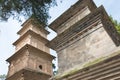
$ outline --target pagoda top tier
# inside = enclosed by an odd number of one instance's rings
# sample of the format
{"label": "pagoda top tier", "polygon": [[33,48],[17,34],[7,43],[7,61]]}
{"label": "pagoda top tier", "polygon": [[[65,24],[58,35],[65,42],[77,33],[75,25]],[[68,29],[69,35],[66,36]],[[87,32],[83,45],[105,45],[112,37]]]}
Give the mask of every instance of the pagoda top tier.
{"label": "pagoda top tier", "polygon": [[[69,26],[65,23],[69,23],[69,22],[72,24],[70,26],[74,24],[74,22],[78,22],[74,20],[75,21],[71,21],[72,20],[79,17],[79,19],[81,19],[87,15],[91,12],[95,10],[97,8],[93,1],[94,0],[80,0],[72,6],[60,16],[48,26],[50,28],[59,34],[65,31],[61,31],[60,28],[64,28],[62,27],[66,28]],[[63,24],[64,22],[64,26]]]}
{"label": "pagoda top tier", "polygon": [[25,21],[22,25],[23,27],[16,33],[19,34],[21,36],[25,34],[27,31],[32,30],[32,31],[38,33],[36,34],[40,34],[42,37],[47,38],[47,34],[48,34],[50,33],[46,30],[44,25],[40,24],[38,20],[36,18],[32,17],[29,18],[29,19]]}
{"label": "pagoda top tier", "polygon": [[[82,19],[77,22],[69,28],[57,36],[46,45],[54,50],[56,50],[64,46],[65,48],[65,45],[71,42],[77,38],[85,33],[96,25],[102,22],[103,26],[104,27],[106,31],[109,35],[116,45],[117,46],[119,46],[120,44],[120,37],[115,28],[114,29],[114,25],[110,22],[112,21],[110,20],[108,15],[105,10],[103,6],[101,6],[95,10],[91,13]],[[113,33],[115,34],[110,34]]]}

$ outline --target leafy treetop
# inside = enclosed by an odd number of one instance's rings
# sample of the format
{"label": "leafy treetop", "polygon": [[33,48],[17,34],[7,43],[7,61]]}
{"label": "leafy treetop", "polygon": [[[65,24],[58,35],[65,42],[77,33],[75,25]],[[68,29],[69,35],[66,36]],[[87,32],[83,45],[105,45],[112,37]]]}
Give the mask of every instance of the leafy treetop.
{"label": "leafy treetop", "polygon": [[49,19],[50,17],[48,13],[50,7],[56,5],[56,1],[54,0],[0,0],[0,21],[6,21],[11,17],[12,17],[20,21],[21,20],[20,16],[24,16],[26,18],[30,17],[31,15],[37,18],[38,20],[46,25],[48,21],[48,17]]}
{"label": "leafy treetop", "polygon": [[6,79],[6,75],[4,74],[2,75],[0,75],[0,80],[5,80]]}
{"label": "leafy treetop", "polygon": [[110,16],[110,18],[114,25],[117,30],[117,31],[120,35],[120,22],[119,22],[116,20],[112,18],[114,17]]}

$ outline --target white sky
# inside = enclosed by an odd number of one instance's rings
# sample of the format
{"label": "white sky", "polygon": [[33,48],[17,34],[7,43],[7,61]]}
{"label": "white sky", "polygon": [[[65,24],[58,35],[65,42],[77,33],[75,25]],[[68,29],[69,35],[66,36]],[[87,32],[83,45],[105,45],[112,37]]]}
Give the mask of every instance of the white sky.
{"label": "white sky", "polygon": [[[14,54],[14,46],[11,44],[15,41],[20,37],[16,34],[17,32],[21,27],[20,25],[23,23],[18,23],[18,21],[10,19],[9,20],[8,22],[0,22],[0,75],[3,74],[7,74],[8,66],[10,64],[6,63],[6,61],[5,60],[13,54]],[[111,15],[120,22],[120,10],[119,12],[120,8],[120,0],[94,0],[97,6],[100,6],[102,4],[105,8],[109,15]],[[79,0],[61,0],[64,2],[60,3],[60,0],[56,0],[58,1],[58,6],[51,8],[50,11],[51,19],[49,20],[49,24],[50,23],[54,20],[59,16],[67,9],[77,1]],[[56,34],[52,31],[49,29],[51,33],[48,37],[50,39],[52,39]],[[52,52],[55,56],[56,55],[54,51],[51,51],[51,54]]]}

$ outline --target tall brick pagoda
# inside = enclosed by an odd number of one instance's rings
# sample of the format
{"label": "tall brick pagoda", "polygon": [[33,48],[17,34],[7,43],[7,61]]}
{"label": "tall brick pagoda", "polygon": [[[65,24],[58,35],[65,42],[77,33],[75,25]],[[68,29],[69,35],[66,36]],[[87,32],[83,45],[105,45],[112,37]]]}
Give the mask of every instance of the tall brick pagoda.
{"label": "tall brick pagoda", "polygon": [[[17,33],[21,36],[20,37],[17,41],[12,44],[16,46],[16,51],[14,55],[13,55],[9,58],[7,60],[10,64],[8,73],[7,78],[6,80],[120,80],[120,35],[115,28],[108,15],[103,6],[97,7],[93,1],[94,0],[77,0],[79,1],[72,6],[59,17],[48,26],[50,28],[55,31],[57,35],[53,40],[49,41],[47,39],[47,34],[49,34],[50,33],[46,30],[44,28],[41,24],[38,24],[37,19],[33,18],[28,19],[22,26],[24,27]],[[52,76],[52,61],[54,57],[54,56],[50,55],[49,48],[50,48],[56,51],[58,55],[58,73],[54,76]]]}
{"label": "tall brick pagoda", "polygon": [[120,80],[120,34],[118,34],[114,26],[105,10],[103,6],[97,7],[96,6],[93,1],[94,0],[79,0],[76,4],[72,6],[59,17],[49,25],[50,28],[55,31],[58,35],[46,45],[51,48],[57,52],[58,56],[58,74],[51,79],[54,80]]}
{"label": "tall brick pagoda", "polygon": [[12,44],[16,46],[16,49],[15,54],[13,54],[10,58],[6,59],[8,60],[6,61],[10,63],[9,68],[9,70],[7,75],[7,79],[5,80],[47,80],[53,75],[52,68],[52,61],[54,57],[51,55],[49,49],[45,44],[49,42],[47,39],[47,35],[50,33],[48,31],[43,28],[45,27],[41,25],[37,20],[37,19],[31,17],[21,26],[23,26],[20,31],[18,31],[19,36],[20,34],[20,38]]}

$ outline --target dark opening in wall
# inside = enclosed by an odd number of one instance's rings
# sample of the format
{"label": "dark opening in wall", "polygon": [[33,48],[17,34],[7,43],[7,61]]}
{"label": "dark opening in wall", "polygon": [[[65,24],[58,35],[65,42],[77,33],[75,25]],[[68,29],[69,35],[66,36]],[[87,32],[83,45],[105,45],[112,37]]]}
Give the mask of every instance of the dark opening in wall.
{"label": "dark opening in wall", "polygon": [[43,70],[42,69],[42,65],[39,65],[39,69]]}

